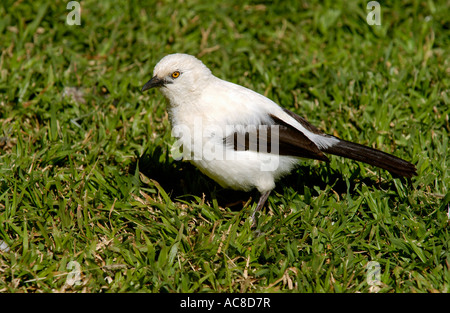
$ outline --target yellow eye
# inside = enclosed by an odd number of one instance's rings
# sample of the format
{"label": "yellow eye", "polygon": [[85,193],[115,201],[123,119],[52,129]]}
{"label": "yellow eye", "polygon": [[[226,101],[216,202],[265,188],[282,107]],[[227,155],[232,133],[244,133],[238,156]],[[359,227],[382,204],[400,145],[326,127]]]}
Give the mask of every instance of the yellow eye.
{"label": "yellow eye", "polygon": [[171,74],[172,78],[178,78],[180,76],[180,72],[178,71],[176,71]]}

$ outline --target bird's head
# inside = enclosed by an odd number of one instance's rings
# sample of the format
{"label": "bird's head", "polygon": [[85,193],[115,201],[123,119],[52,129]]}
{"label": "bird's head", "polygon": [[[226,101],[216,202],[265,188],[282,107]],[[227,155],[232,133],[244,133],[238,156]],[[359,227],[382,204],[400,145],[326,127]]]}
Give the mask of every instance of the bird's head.
{"label": "bird's head", "polygon": [[143,86],[142,91],[144,91],[154,87],[160,87],[161,92],[168,98],[172,99],[180,97],[189,93],[194,93],[205,85],[212,76],[211,71],[199,60],[193,56],[185,54],[181,54],[177,53],[168,55],[161,59],[154,68],[153,77]]}

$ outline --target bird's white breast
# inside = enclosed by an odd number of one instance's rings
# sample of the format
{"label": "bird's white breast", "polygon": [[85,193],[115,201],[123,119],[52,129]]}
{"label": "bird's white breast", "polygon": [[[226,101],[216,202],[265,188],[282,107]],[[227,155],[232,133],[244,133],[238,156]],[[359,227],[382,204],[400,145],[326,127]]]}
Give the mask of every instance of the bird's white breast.
{"label": "bird's white breast", "polygon": [[204,173],[224,187],[241,190],[250,190],[255,187],[262,192],[273,189],[277,179],[291,171],[298,161],[296,157],[280,156],[276,154],[260,153],[252,151],[236,151],[231,147],[227,147],[224,143],[224,138],[232,134],[236,129],[245,128],[250,125],[257,126],[263,123],[267,124],[271,123],[269,115],[260,112],[284,111],[267,98],[257,93],[243,87],[218,79],[214,77],[201,94],[195,96],[189,95],[184,100],[173,103],[170,108],[170,113],[174,135],[183,147],[184,158],[190,161]]}

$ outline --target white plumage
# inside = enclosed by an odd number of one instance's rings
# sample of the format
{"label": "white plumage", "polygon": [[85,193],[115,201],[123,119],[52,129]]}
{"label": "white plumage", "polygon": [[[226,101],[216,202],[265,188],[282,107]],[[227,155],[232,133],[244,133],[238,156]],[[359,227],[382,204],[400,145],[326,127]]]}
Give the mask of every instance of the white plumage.
{"label": "white plumage", "polygon": [[[218,149],[224,149],[223,136],[212,136],[208,130],[221,129],[224,136],[228,136],[233,129],[250,125],[271,124],[269,113],[278,116],[286,122],[304,133],[308,138],[322,146],[328,146],[334,144],[336,138],[325,138],[312,133],[290,116],[278,105],[266,97],[242,86],[215,77],[211,72],[201,61],[190,55],[182,54],[174,54],[164,57],[155,67],[153,76],[170,79],[172,82],[160,89],[163,94],[169,101],[169,114],[172,127],[183,129],[188,128],[190,133],[185,133],[179,139],[183,145],[183,153],[186,155],[193,150],[194,154],[190,161],[205,174],[216,181],[223,187],[247,191],[256,188],[262,193],[272,190],[275,186],[275,181],[292,170],[298,161],[297,157],[272,155],[272,163],[279,164],[271,171],[264,171],[265,165],[270,163],[269,156],[253,151],[234,151],[233,147],[228,147],[228,157],[210,160],[206,160],[203,155],[208,153],[203,151],[206,143],[213,140]],[[196,126],[203,130],[202,139],[202,145],[195,146],[192,141]],[[180,77],[174,79],[169,76],[176,70],[180,71]]]}
{"label": "white plumage", "polygon": [[[329,159],[321,152],[328,152],[361,161],[384,168],[399,175],[410,177],[416,173],[412,164],[380,151],[338,139],[322,132],[297,115],[284,109],[266,97],[247,88],[216,78],[200,60],[187,54],[173,54],[165,57],[155,66],[152,79],[143,86],[143,91],[153,87],[159,87],[164,96],[169,100],[169,114],[174,134],[183,148],[183,155],[208,176],[225,188],[248,191],[256,187],[262,194],[256,210],[261,209],[270,192],[275,186],[275,182],[294,168],[298,161],[298,157],[308,157],[326,161]],[[258,140],[263,137],[265,129],[275,126],[279,128],[279,137],[276,131],[269,141],[277,153],[266,153],[262,143],[258,141],[261,146],[256,149],[251,148],[252,139],[243,143],[244,149],[239,149],[230,138],[244,138],[239,136],[246,133],[250,136],[257,134]]]}

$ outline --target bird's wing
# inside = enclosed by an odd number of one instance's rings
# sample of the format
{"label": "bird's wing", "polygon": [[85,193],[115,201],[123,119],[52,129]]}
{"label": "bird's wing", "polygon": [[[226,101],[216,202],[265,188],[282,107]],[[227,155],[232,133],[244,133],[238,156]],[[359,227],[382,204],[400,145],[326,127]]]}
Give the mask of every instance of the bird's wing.
{"label": "bird's wing", "polygon": [[281,155],[292,156],[315,159],[325,161],[330,161],[319,149],[315,143],[311,140],[302,132],[296,128],[290,125],[274,115],[269,114],[272,123],[257,125],[259,126],[250,125],[238,128],[223,139],[225,144],[237,151],[252,151],[274,153]]}
{"label": "bird's wing", "polygon": [[220,126],[225,129],[225,126],[231,126],[231,131],[226,131],[223,137],[223,141],[227,147],[242,151],[252,151],[278,153],[280,155],[293,156],[328,161],[330,160],[319,150],[324,146],[330,146],[329,142],[336,139],[328,137],[300,116],[282,108],[271,100],[262,95],[244,87],[218,79],[211,85],[212,89],[204,93],[201,103],[209,105],[201,110],[208,113],[207,122],[215,126]]}
{"label": "bird's wing", "polygon": [[288,110],[282,108],[269,99],[241,86],[226,82],[222,82],[219,88],[215,88],[211,98],[205,103],[216,103],[208,108],[214,117],[212,120],[215,125],[224,125],[237,126],[219,137],[227,147],[239,151],[247,151],[268,152],[281,155],[315,159],[325,161],[330,161],[324,153],[328,153],[345,157],[370,164],[387,170],[394,174],[407,177],[416,176],[416,170],[413,164],[386,153],[354,143],[349,142],[327,134],[323,132],[300,116]]}

